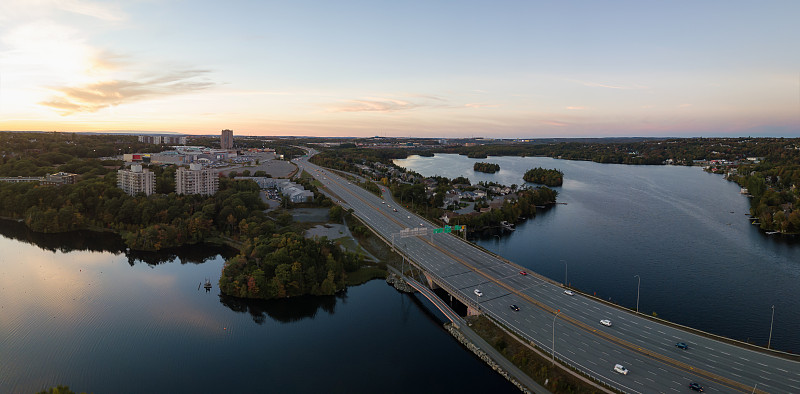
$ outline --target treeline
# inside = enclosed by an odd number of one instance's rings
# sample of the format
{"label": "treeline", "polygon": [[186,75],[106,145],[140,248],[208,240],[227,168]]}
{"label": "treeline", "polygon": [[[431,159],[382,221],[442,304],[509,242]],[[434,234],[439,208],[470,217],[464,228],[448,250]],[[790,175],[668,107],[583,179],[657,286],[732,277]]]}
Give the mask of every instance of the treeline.
{"label": "treeline", "polygon": [[253,181],[236,181],[225,178],[220,178],[220,192],[210,197],[195,195],[178,195],[174,193],[131,197],[117,188],[115,173],[103,178],[95,178],[81,181],[73,185],[53,186],[41,186],[35,183],[0,183],[0,216],[23,219],[27,226],[35,231],[51,233],[85,229],[107,229],[121,233],[130,249],[157,250],[170,247],[201,242],[214,232],[237,237],[248,227],[248,223],[263,223],[265,206],[260,199],[258,186]]}
{"label": "treeline", "polygon": [[499,165],[494,163],[480,162],[476,162],[473,166],[473,170],[476,171],[487,173],[494,173],[499,171],[500,170],[500,166]]}
{"label": "treeline", "polygon": [[342,251],[339,246],[326,239],[307,239],[297,233],[285,233],[253,238],[253,243],[248,244],[240,254],[226,262],[219,281],[220,288],[224,294],[245,298],[274,299],[308,294],[317,295],[331,295],[345,287],[346,273],[354,271],[360,267],[363,262],[359,255]]}
{"label": "treeline", "polygon": [[525,189],[517,192],[517,198],[512,200],[507,199],[499,209],[493,209],[484,213],[457,216],[451,219],[451,224],[460,225],[467,225],[468,231],[479,231],[486,228],[499,225],[503,221],[514,223],[520,221],[522,217],[533,217],[536,213],[536,206],[555,203],[558,192],[547,187],[539,187],[531,189]]}
{"label": "treeline", "polygon": [[526,171],[522,178],[527,182],[542,184],[549,186],[561,186],[563,183],[563,172],[556,169],[546,169],[541,167],[537,167]]}
{"label": "treeline", "polygon": [[392,160],[405,158],[412,154],[423,153],[419,151],[398,148],[374,149],[347,147],[325,149],[310,159],[311,162],[320,166],[351,172],[357,172],[355,165],[359,165],[374,162],[378,162],[386,164],[391,164]]}
{"label": "treeline", "polygon": [[[158,145],[140,143],[136,136],[124,135],[94,135],[58,132],[36,133],[24,133],[0,132],[0,176],[32,176],[24,169],[35,169],[41,167],[54,167],[74,159],[97,159],[103,157],[112,157],[126,153],[152,153],[161,151],[162,147]],[[2,168],[8,164],[19,166],[18,160],[28,160],[33,166],[21,165],[19,172],[10,173]]]}
{"label": "treeline", "polygon": [[800,183],[800,166],[787,164],[781,165],[775,165],[768,162],[762,164],[746,165],[738,167],[738,173],[742,175],[732,177],[741,187],[746,187],[750,195],[752,195],[750,212],[752,216],[758,218],[761,228],[767,231],[779,231],[783,233],[800,233],[800,197],[798,187]]}

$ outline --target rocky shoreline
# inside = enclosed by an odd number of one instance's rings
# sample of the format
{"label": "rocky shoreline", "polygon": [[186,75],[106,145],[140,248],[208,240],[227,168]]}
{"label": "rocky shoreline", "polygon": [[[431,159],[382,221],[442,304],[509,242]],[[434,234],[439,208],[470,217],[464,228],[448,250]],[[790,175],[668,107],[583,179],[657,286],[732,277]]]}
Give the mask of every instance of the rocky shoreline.
{"label": "rocky shoreline", "polygon": [[505,378],[524,393],[531,394],[530,390],[520,383],[506,371],[499,366],[489,355],[474,344],[467,338],[456,328],[454,327],[452,323],[445,323],[444,328],[464,346],[471,351],[483,361],[491,368]]}
{"label": "rocky shoreline", "polygon": [[387,274],[386,283],[393,286],[397,290],[406,293],[413,293],[417,291],[398,276],[398,275],[392,273],[388,275]]}

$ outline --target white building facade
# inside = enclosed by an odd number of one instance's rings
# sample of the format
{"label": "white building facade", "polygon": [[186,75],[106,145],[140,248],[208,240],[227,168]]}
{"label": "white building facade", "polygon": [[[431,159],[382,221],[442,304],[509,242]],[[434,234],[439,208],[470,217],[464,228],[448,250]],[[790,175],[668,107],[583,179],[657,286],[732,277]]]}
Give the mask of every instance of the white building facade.
{"label": "white building facade", "polygon": [[189,168],[183,167],[178,168],[176,172],[176,194],[189,194],[212,195],[218,191],[219,185],[219,178],[217,172],[211,169],[203,169],[202,165],[196,163],[192,163]]}
{"label": "white building facade", "polygon": [[155,184],[155,177],[153,173],[146,169],[143,169],[141,165],[135,164],[130,167],[130,169],[124,169],[118,170],[117,179],[117,186],[127,194],[133,196],[139,193],[143,193],[148,196],[154,194]]}

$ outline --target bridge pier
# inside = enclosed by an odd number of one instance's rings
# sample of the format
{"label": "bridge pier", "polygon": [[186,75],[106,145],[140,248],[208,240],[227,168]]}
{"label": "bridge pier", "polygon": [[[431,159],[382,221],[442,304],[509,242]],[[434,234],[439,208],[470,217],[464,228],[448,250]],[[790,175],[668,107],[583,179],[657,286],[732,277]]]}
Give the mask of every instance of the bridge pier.
{"label": "bridge pier", "polygon": [[432,277],[426,272],[424,275],[428,283],[429,288],[433,290],[434,290],[440,287],[434,282]]}
{"label": "bridge pier", "polygon": [[471,306],[467,306],[467,316],[476,316],[481,314],[482,312],[479,310],[478,310]]}

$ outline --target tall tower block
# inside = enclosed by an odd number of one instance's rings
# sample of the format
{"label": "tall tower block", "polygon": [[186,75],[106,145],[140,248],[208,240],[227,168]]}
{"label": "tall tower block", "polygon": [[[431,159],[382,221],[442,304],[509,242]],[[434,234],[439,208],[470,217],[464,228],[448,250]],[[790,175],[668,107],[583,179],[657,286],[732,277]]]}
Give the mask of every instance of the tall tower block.
{"label": "tall tower block", "polygon": [[221,145],[221,149],[232,149],[233,147],[233,130],[228,129],[224,129],[221,133],[220,143]]}

